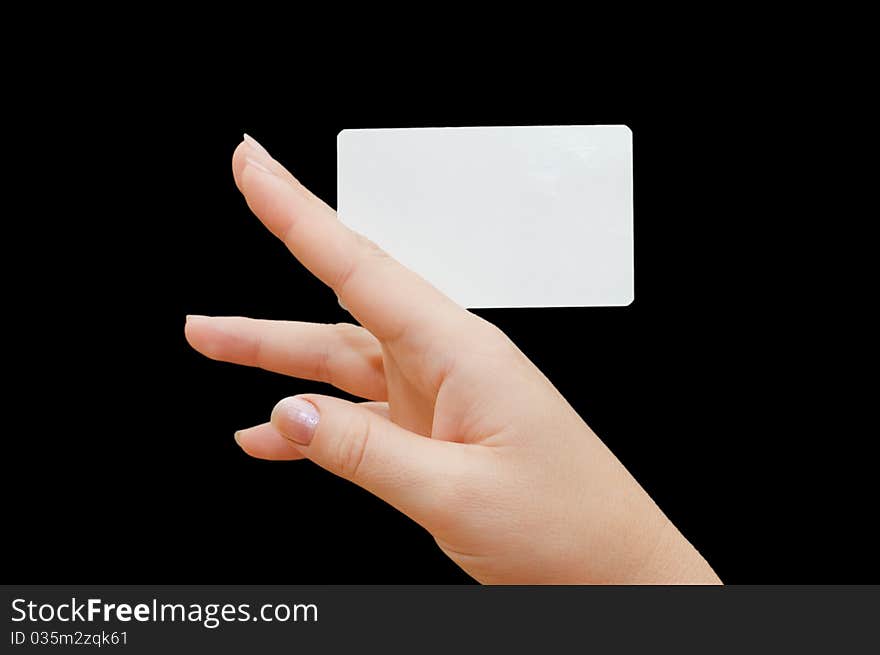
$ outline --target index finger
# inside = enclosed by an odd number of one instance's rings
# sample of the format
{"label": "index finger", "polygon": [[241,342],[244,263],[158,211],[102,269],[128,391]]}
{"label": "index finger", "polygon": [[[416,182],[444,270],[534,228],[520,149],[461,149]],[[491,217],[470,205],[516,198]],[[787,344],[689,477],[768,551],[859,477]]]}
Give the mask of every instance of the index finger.
{"label": "index finger", "polygon": [[349,312],[379,339],[387,341],[397,340],[414,330],[425,338],[455,333],[466,314],[463,309],[422,278],[389,256],[375,244],[346,226],[337,217],[336,212],[311,193],[252,139],[247,139],[236,148],[233,158],[233,169],[236,181],[249,206],[269,230],[279,237],[298,260],[317,277],[334,291]]}

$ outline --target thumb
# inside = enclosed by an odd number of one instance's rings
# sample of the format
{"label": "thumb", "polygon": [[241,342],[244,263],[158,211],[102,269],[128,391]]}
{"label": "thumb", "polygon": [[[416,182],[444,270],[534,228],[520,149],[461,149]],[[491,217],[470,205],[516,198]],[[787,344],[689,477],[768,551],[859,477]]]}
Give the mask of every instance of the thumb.
{"label": "thumb", "polygon": [[284,398],[272,409],[271,424],[308,458],[329,471],[353,482],[373,493],[423,525],[440,521],[445,515],[455,511],[452,500],[461,496],[461,489],[470,486],[464,482],[474,462],[472,450],[478,446],[431,439],[406,430],[384,417],[360,405],[332,397],[310,394]]}

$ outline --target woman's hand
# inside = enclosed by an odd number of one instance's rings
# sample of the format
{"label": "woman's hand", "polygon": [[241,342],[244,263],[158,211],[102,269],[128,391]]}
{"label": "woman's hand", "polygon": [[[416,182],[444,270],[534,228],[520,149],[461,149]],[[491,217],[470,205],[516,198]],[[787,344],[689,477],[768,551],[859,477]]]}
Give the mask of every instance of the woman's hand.
{"label": "woman's hand", "polygon": [[552,385],[499,329],[459,306],[338,220],[334,211],[307,190],[257,143],[246,136],[233,155],[233,176],[252,210],[309,270],[331,288],[360,325],[264,321],[231,317],[189,317],[185,330],[190,345],[209,357],[328,383],[372,402],[358,404],[311,393],[281,400],[272,411],[271,422],[238,432],[235,438],[248,455],[269,459],[308,459],[383,498],[429,531],[443,551],[468,573],[483,583],[719,583],[717,576]]}

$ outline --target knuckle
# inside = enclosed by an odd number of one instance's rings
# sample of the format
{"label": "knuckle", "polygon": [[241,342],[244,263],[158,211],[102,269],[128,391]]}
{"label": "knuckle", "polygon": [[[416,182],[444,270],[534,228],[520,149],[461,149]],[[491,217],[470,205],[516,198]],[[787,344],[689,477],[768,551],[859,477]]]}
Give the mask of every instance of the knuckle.
{"label": "knuckle", "polygon": [[269,359],[270,359],[265,338],[260,334],[255,337],[252,346],[252,354],[253,360],[256,366],[262,368],[267,368],[269,364]]}
{"label": "knuckle", "polygon": [[340,476],[350,480],[356,480],[359,476],[367,452],[368,444],[370,440],[370,422],[363,418],[359,418],[349,423],[337,446],[335,456],[337,470]]}
{"label": "knuckle", "polygon": [[349,322],[340,322],[333,324],[333,329],[340,340],[347,341],[359,337],[363,329]]}
{"label": "knuckle", "polygon": [[382,259],[391,258],[386,251],[373,241],[367,237],[359,233],[355,232],[355,238],[361,250],[365,255]]}
{"label": "knuckle", "polygon": [[332,362],[333,352],[331,348],[323,347],[316,353],[315,376],[318,381],[332,384],[333,374],[333,366]]}
{"label": "knuckle", "polygon": [[503,330],[494,324],[486,320],[481,317],[477,317],[480,332],[487,342],[506,346],[512,343],[509,338]]}
{"label": "knuckle", "polygon": [[344,295],[348,285],[358,274],[358,270],[364,265],[376,260],[391,261],[390,255],[370,239],[356,232],[352,231],[355,244],[354,253],[346,264],[340,269],[339,273],[331,286],[340,298]]}
{"label": "knuckle", "polygon": [[512,356],[517,357],[521,355],[521,351],[502,329],[480,317],[473,315],[475,320],[472,326],[472,339],[481,351],[488,355],[498,358],[508,358]]}
{"label": "knuckle", "polygon": [[349,282],[352,279],[359,264],[359,259],[355,257],[346,262],[341,269],[335,280],[332,281],[331,287],[336,293],[339,298],[343,297]]}

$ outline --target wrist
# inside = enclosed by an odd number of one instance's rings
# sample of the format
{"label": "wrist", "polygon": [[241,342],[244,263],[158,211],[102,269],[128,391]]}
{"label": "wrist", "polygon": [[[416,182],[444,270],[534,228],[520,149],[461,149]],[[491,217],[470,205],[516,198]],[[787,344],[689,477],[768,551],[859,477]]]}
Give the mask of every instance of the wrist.
{"label": "wrist", "polygon": [[625,582],[628,584],[711,585],[724,584],[697,550],[681,533],[668,518],[661,514],[662,522],[641,566],[633,571],[632,579]]}

